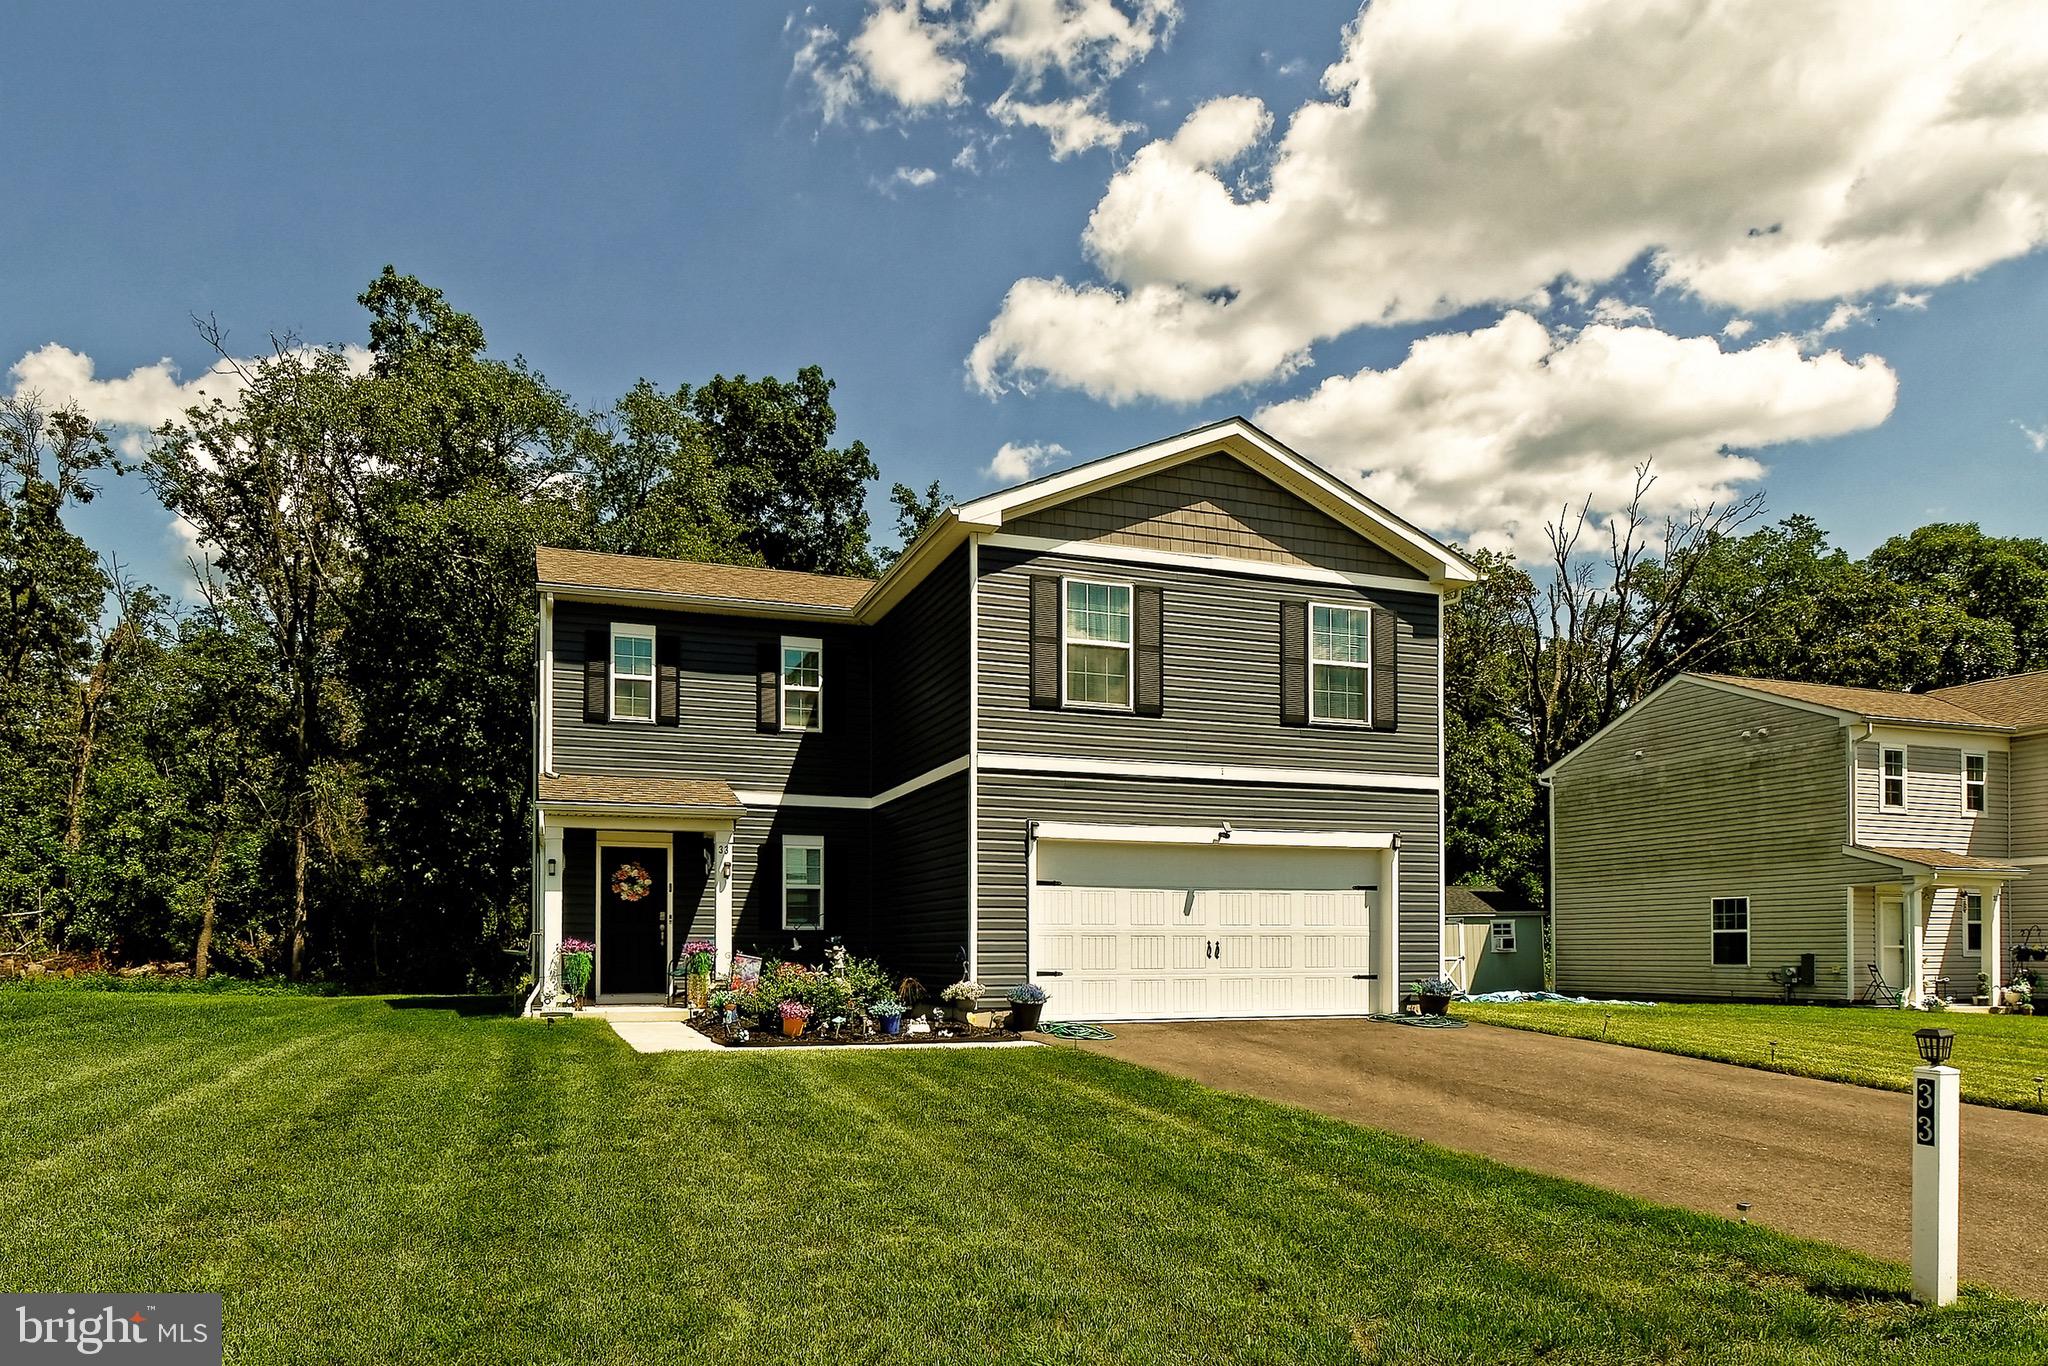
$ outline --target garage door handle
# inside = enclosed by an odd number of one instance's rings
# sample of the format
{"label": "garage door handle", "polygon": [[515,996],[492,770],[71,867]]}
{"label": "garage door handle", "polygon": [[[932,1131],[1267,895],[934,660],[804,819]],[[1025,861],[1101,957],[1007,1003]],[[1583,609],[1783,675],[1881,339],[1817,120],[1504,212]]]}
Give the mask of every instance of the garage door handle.
{"label": "garage door handle", "polygon": [[1041,977],[1058,977],[1063,976],[1063,972],[1055,970],[1038,971],[1035,975]]}
{"label": "garage door handle", "polygon": [[1355,974],[1352,980],[1378,981],[1378,974]]}

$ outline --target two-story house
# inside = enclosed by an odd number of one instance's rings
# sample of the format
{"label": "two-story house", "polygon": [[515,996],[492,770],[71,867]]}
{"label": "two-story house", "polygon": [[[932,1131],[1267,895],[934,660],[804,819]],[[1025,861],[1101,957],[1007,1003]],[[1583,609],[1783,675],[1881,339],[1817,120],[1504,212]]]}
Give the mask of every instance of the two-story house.
{"label": "two-story house", "polygon": [[2048,674],[2031,674],[1920,694],[1684,673],[1659,688],[1542,775],[1551,790],[1552,930],[1558,989],[1576,993],[1680,999],[1785,999],[1817,1000],[1919,1002],[1939,990],[1961,1001],[1979,995],[1979,974],[2002,984],[2013,976],[2013,944],[2048,941],[2048,891],[2026,875],[2048,864]]}
{"label": "two-story house", "polygon": [[943,514],[875,581],[545,549],[537,552],[540,622],[534,966],[550,979],[564,935],[594,941],[599,999],[653,997],[684,938],[712,940],[722,972],[736,950],[816,960],[830,938],[936,987],[967,974],[998,988],[1029,980],[1049,988],[1054,1016],[1110,1019],[1361,1013],[1392,1008],[1403,980],[1439,971],[1442,929],[1441,601],[1475,574],[1459,556],[1241,419],[1236,418],[985,496]]}

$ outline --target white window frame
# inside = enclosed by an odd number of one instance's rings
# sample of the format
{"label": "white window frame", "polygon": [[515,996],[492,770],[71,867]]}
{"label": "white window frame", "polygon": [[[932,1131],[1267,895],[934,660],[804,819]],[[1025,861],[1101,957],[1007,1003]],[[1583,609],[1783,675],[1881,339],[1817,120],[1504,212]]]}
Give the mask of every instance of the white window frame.
{"label": "white window frame", "polygon": [[[1988,779],[1989,773],[1988,752],[1965,751],[1962,756],[1962,794],[1963,812],[1968,817],[1974,818],[1988,813]],[[1973,759],[1981,765],[1982,777],[1974,780],[1970,776],[1970,767]],[[1980,801],[1979,805],[1971,806],[1973,788]]]}
{"label": "white window frame", "polygon": [[[777,659],[777,729],[809,734],[823,732],[824,642],[818,638],[783,636],[780,640]],[[818,683],[814,685],[792,685],[787,680],[787,654],[791,649],[816,651],[818,658]],[[815,725],[793,728],[787,723],[787,701],[791,692],[811,693],[815,699],[813,714]]]}
{"label": "white window frame", "polygon": [[[1984,922],[1984,895],[1981,891],[1967,890],[1959,892],[1960,908],[1965,927],[1965,955],[1981,958]],[[1973,930],[1976,943],[1971,943]]]}
{"label": "white window frame", "polygon": [[[651,625],[613,622],[611,626],[607,662],[607,716],[610,721],[631,724],[654,724],[658,711],[658,665],[656,657],[656,628]],[[622,674],[618,668],[617,642],[622,638],[645,639],[648,643],[648,672],[644,674]],[[648,714],[644,717],[620,715],[618,708],[619,684],[623,681],[645,681],[648,685]]]}
{"label": "white window frame", "polygon": [[[1881,745],[1878,768],[1879,798],[1880,810],[1901,811],[1908,809],[1909,795],[1909,751],[1905,745]],[[1899,786],[1899,798],[1897,802],[1888,800],[1888,786],[1892,779],[1887,768],[1887,759],[1890,754],[1896,754],[1901,758],[1897,779]]]}
{"label": "white window frame", "polygon": [[[1134,708],[1135,668],[1135,588],[1131,582],[1074,576],[1062,576],[1060,595],[1060,668],[1062,705],[1077,709],[1120,712],[1131,712]],[[1070,640],[1068,628],[1069,613],[1068,598],[1070,587],[1076,585],[1122,590],[1126,596],[1126,619],[1129,624],[1128,639],[1123,642],[1090,639]],[[1075,701],[1069,683],[1069,643],[1105,648],[1121,648],[1126,654],[1126,684],[1124,702]]]}
{"label": "white window frame", "polygon": [[[777,857],[780,861],[781,907],[781,928],[786,931],[800,932],[821,932],[825,925],[827,875],[824,855],[825,839],[821,836],[791,835],[783,837]],[[791,888],[786,852],[791,849],[815,849],[819,851],[819,875],[815,889],[817,893],[817,924],[808,926],[793,926],[789,921],[788,894]],[[809,890],[809,884],[795,884],[799,890]]]}
{"label": "white window frame", "polygon": [[[1750,966],[1752,945],[1751,938],[1751,902],[1747,894],[1710,897],[1709,925],[1710,929],[1709,962],[1712,968],[1746,968]],[[1714,948],[1722,934],[1742,934],[1744,955],[1740,963],[1718,961]],[[1742,926],[1740,930],[1719,928],[1715,922],[1721,903],[1740,902],[1742,907]]]}
{"label": "white window frame", "polygon": [[1489,951],[1495,953],[1513,953],[1517,952],[1516,933],[1516,923],[1513,919],[1491,921],[1489,928]]}
{"label": "white window frame", "polygon": [[[1374,629],[1371,604],[1312,601],[1308,604],[1307,624],[1307,686],[1310,724],[1364,728],[1371,728],[1373,704],[1372,633]],[[1317,609],[1360,613],[1364,616],[1365,661],[1320,661],[1316,658],[1314,620]],[[1315,674],[1319,665],[1325,668],[1359,669],[1364,675],[1363,715],[1355,719],[1319,716],[1315,706]]]}

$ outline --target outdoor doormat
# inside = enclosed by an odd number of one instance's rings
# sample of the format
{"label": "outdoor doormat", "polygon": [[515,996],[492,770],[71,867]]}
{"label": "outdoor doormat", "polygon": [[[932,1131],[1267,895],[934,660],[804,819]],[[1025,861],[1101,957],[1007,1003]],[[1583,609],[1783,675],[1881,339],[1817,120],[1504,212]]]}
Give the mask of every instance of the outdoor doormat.
{"label": "outdoor doormat", "polygon": [[778,1031],[741,1023],[730,1027],[718,1021],[691,1021],[689,1027],[721,1046],[738,1049],[808,1048],[831,1047],[864,1048],[910,1047],[933,1044],[986,1043],[1019,1042],[1027,1036],[1006,1028],[977,1029],[964,1026],[944,1026],[920,1033],[882,1034],[862,1034],[850,1028],[839,1032],[808,1030],[792,1038]]}

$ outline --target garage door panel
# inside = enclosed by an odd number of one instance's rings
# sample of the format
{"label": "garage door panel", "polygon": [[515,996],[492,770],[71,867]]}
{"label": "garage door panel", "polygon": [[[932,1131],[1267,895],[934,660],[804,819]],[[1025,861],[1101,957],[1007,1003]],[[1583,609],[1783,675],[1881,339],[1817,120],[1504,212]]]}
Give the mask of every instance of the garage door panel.
{"label": "garage door panel", "polygon": [[1127,966],[1134,971],[1147,972],[1164,972],[1169,966],[1169,938],[1160,934],[1134,934],[1128,939],[1129,951]]}

